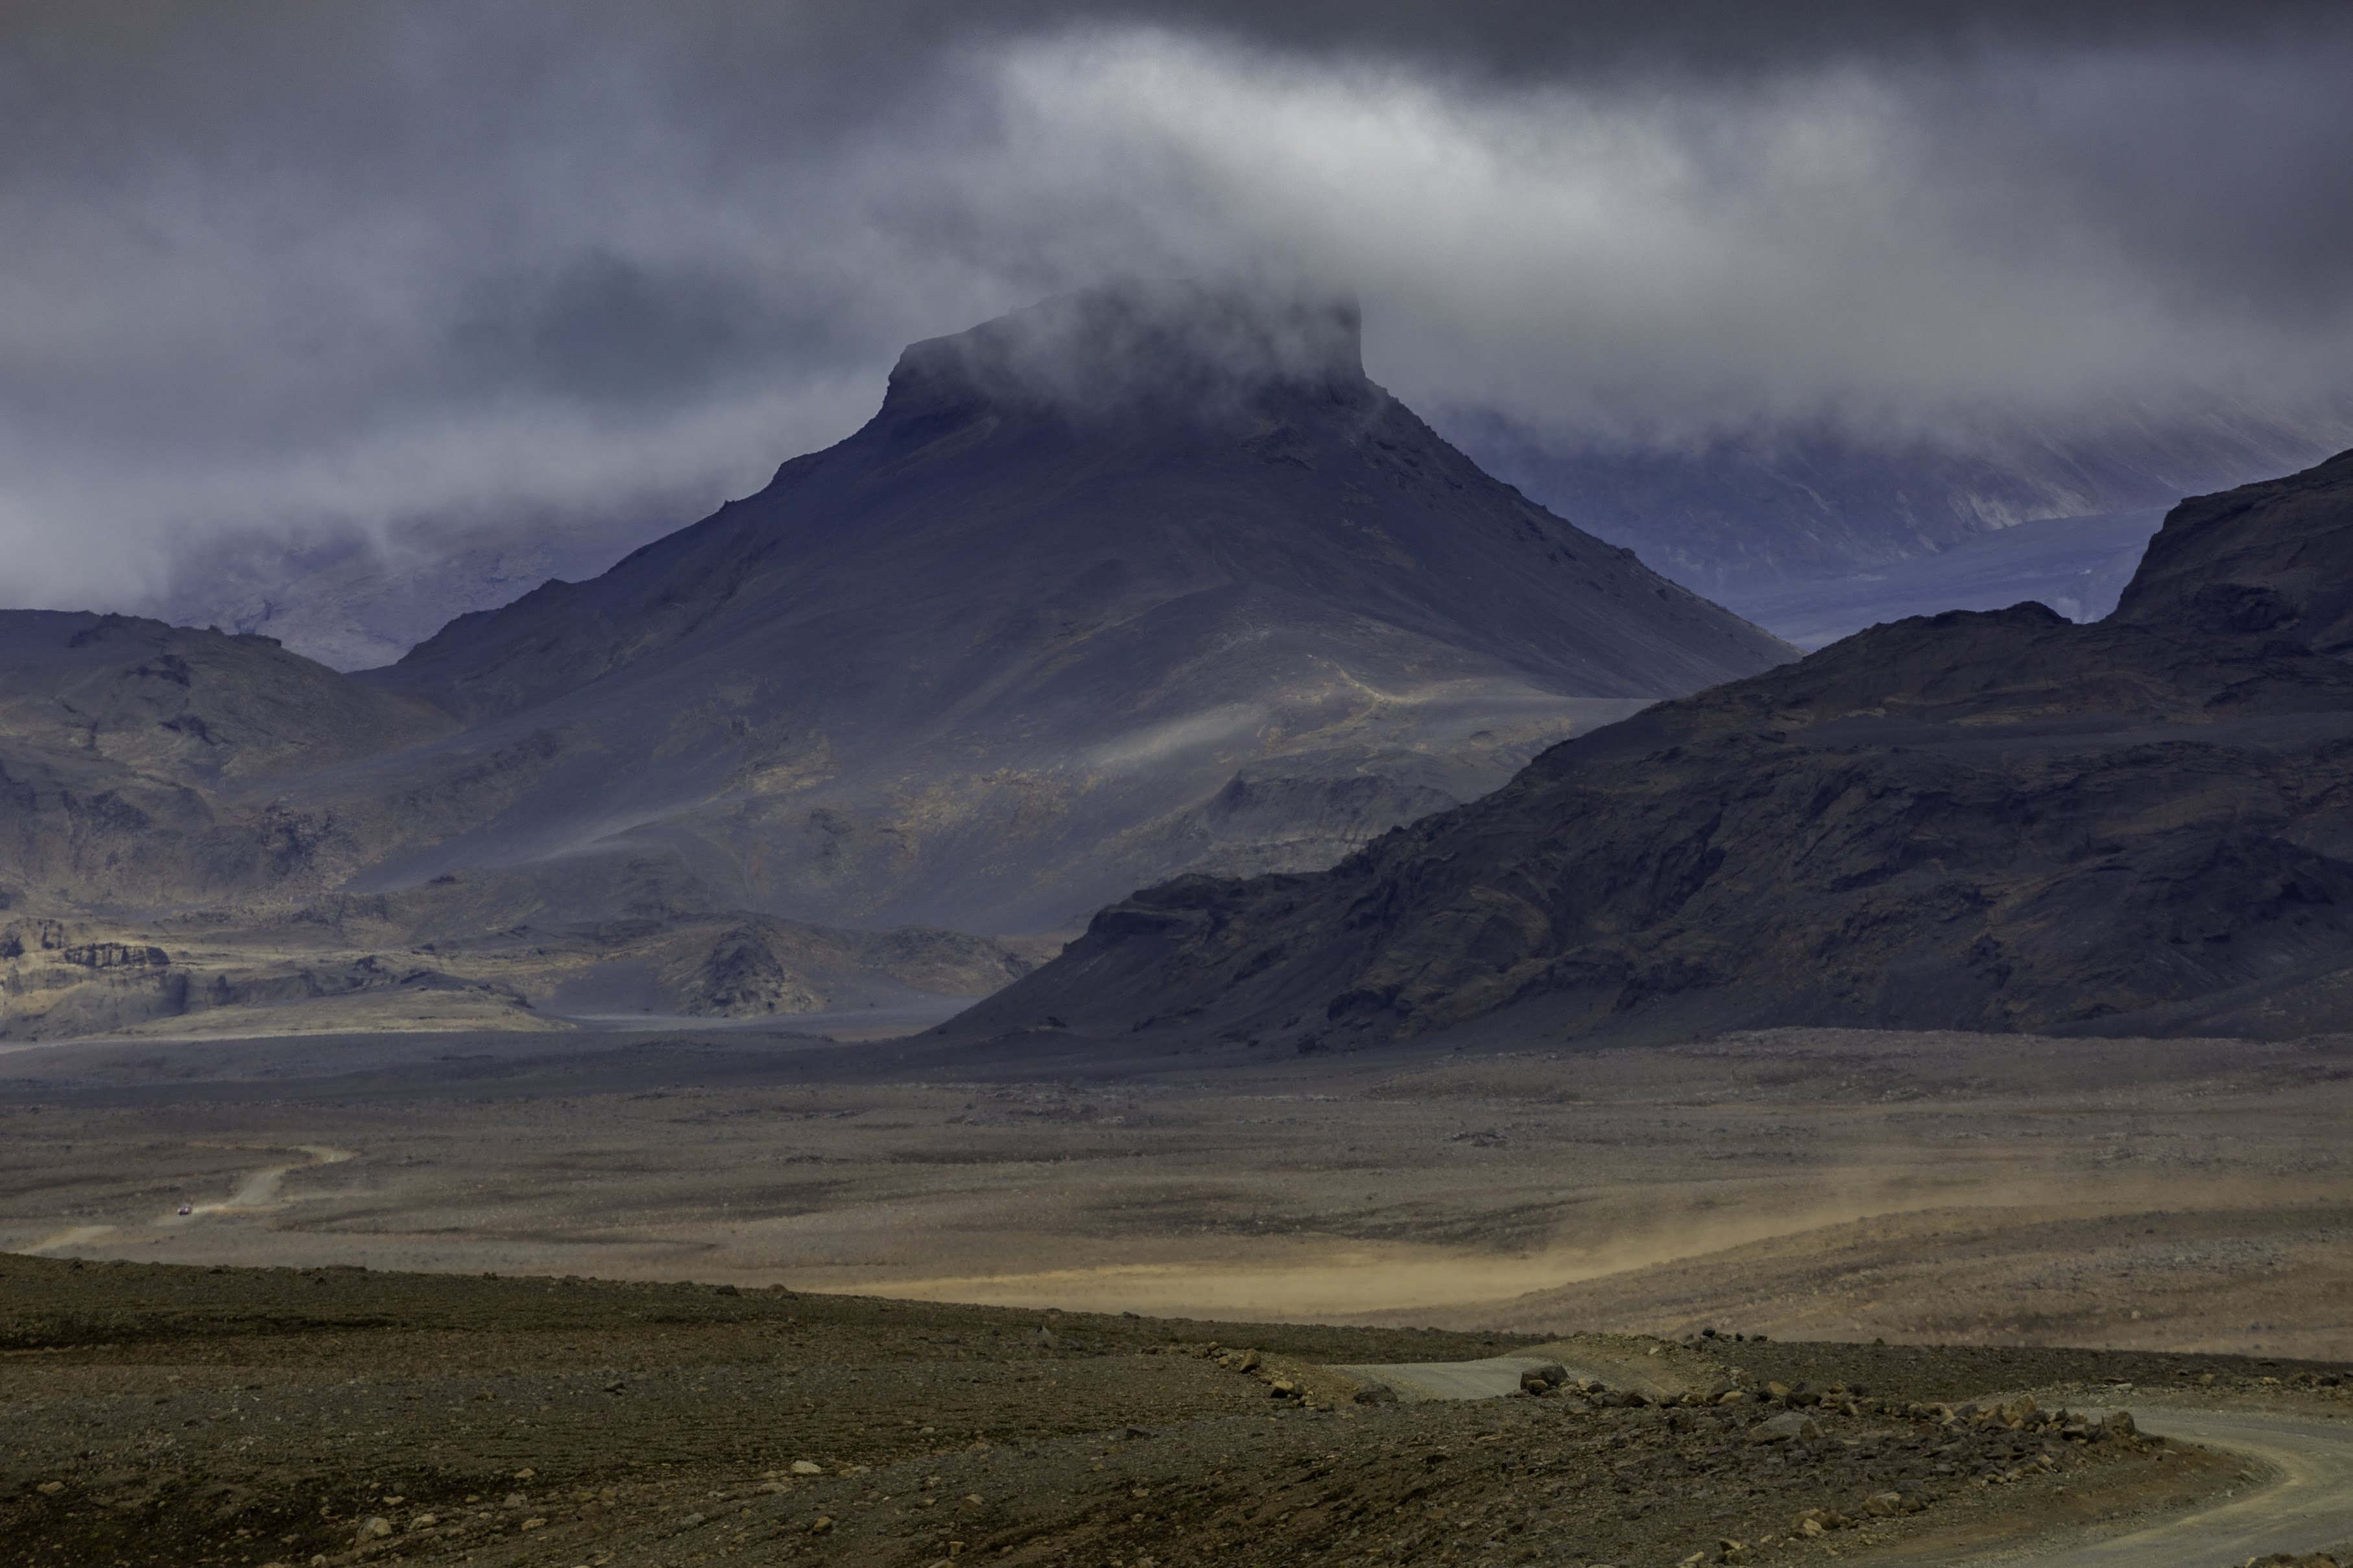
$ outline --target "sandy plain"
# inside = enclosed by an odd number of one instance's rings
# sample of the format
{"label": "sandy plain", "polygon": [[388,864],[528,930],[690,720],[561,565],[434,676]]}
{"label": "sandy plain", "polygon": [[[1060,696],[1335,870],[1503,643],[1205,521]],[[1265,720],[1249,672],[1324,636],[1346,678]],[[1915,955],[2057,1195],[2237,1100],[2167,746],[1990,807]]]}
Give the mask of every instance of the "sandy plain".
{"label": "sandy plain", "polygon": [[2353,1361],[2352,1042],[2115,1041],[1790,1029],[1645,1050],[1411,1050],[1277,1061],[1025,1062],[739,1028],[610,1036],[386,1036],[42,1047],[0,1055],[0,1250],[58,1257],[702,1281],[1074,1310],[1560,1333],[1600,1329],[1680,1337],[1704,1325],[1828,1341],[2102,1346]]}

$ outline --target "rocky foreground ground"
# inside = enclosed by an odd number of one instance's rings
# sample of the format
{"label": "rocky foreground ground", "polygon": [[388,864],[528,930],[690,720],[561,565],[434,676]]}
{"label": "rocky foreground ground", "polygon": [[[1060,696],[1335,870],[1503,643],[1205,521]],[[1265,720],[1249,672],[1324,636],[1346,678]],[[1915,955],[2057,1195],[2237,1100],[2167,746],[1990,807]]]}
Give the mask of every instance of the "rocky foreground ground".
{"label": "rocky foreground ground", "polygon": [[392,1274],[354,1268],[208,1268],[0,1256],[0,1563],[33,1564],[681,1564],[723,1561],[893,1564],[988,1562],[1158,1568],[1185,1563],[1810,1562],[1833,1554],[1924,1563],[2031,1526],[2062,1529],[2178,1507],[2249,1479],[2237,1462],[2142,1436],[2115,1409],[2151,1394],[2340,1405],[2350,1394],[2340,1370],[2219,1356],[1591,1336],[1543,1347],[1571,1364],[1545,1393],[1468,1403],[1392,1401],[1379,1380],[1338,1365],[1479,1360],[1534,1349],[1513,1336],[1046,1313],[702,1285]]}

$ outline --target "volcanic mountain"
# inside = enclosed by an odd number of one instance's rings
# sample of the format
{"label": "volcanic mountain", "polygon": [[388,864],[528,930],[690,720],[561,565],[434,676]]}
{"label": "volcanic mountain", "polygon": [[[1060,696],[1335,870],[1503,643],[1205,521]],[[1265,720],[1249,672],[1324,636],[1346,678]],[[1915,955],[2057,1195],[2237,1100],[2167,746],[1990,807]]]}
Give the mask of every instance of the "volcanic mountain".
{"label": "volcanic mountain", "polygon": [[838,447],[786,464],[768,489],[630,556],[591,583],[551,584],[498,612],[463,617],[364,684],[436,704],[470,726],[425,758],[511,756],[543,736],[543,754],[470,829],[391,855],[366,885],[387,886],[473,869],[666,857],[720,901],[804,919],[871,925],[916,920],[998,933],[1060,926],[1143,883],[1195,865],[1249,870],[1319,867],[1377,831],[1493,788],[1544,743],[1654,700],[1767,668],[1790,650],[1491,480],[1364,374],[1355,311],[1168,284],[1072,296],[905,352],[874,420]]}
{"label": "volcanic mountain", "polygon": [[1178,879],[1106,909],[1060,958],[947,1026],[953,1039],[1050,1029],[1118,1042],[1121,1052],[1217,1047],[1312,1052],[1448,1031],[1539,1038],[1630,1039],[1776,1025],[2279,1037],[2353,1026],[2353,452],[2291,478],[2184,501],[2171,512],[2113,616],[2080,626],[2033,603],[1990,613],[1953,612],[1871,628],[1797,663],[1667,704],[1549,750],[1494,795],[1391,832],[1321,875]]}
{"label": "volcanic mountain", "polygon": [[[620,975],[607,937],[625,930],[656,1001],[597,993],[617,1006],[758,1012],[807,1003],[791,954],[849,950],[811,929],[921,926],[993,935],[1066,929],[1131,889],[1191,869],[1247,872],[1318,868],[1385,829],[1493,789],[1543,746],[1669,697],[1767,668],[1794,651],[1491,479],[1364,374],[1354,308],[1162,284],[1073,295],[905,351],[875,418],[843,443],[786,464],[767,488],[579,583],[551,582],[500,610],[461,616],[395,665],[347,679],[255,638],[113,618],[13,616],[1,762],[20,809],[0,848],[0,909],[32,917],[338,933],[337,986],[441,963],[486,935]],[[997,984],[1027,961],[923,940],[921,986]],[[710,952],[675,947],[681,921]]]}

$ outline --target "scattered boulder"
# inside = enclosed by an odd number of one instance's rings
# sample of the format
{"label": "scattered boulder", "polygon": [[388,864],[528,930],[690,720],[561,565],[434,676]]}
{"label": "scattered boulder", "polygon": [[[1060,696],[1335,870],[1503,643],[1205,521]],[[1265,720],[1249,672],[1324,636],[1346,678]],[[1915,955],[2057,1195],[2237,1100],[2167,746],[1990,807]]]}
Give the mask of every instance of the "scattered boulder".
{"label": "scattered boulder", "polygon": [[1395,1404],[1398,1402],[1398,1396],[1395,1389],[1388,1384],[1377,1383],[1368,1383],[1357,1388],[1353,1395],[1355,1403],[1365,1405]]}
{"label": "scattered boulder", "polygon": [[1524,1369],[1519,1381],[1522,1391],[1534,1396],[1544,1396],[1554,1393],[1567,1384],[1568,1377],[1565,1368],[1556,1363]]}
{"label": "scattered boulder", "polygon": [[1767,1419],[1750,1429],[1747,1441],[1753,1444],[1771,1444],[1788,1442],[1795,1439],[1818,1437],[1821,1435],[1820,1426],[1813,1419],[1798,1410],[1790,1410]]}

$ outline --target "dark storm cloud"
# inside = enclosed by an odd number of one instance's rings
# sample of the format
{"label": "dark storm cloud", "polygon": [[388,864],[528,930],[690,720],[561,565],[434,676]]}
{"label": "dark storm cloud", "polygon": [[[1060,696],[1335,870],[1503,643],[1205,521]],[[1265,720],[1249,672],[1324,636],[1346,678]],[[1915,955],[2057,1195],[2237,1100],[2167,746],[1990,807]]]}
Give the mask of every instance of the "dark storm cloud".
{"label": "dark storm cloud", "polygon": [[0,30],[0,598],[123,604],[155,585],[192,541],[645,508],[668,519],[755,484],[779,458],[843,434],[871,409],[898,346],[1107,276],[1324,278],[1362,298],[1372,371],[1416,401],[1496,409],[1525,425],[1670,437],[1745,422],[1824,417],[1918,430],[1987,414],[2080,420],[2157,405],[2256,403],[2293,418],[2339,385],[2353,342],[2352,215],[2342,149],[2353,143],[2353,32],[2333,8],[2286,5],[1707,5],[1097,4],[509,4],[12,6]]}

